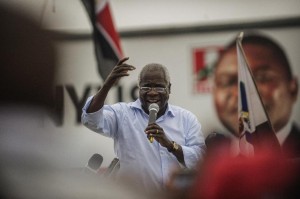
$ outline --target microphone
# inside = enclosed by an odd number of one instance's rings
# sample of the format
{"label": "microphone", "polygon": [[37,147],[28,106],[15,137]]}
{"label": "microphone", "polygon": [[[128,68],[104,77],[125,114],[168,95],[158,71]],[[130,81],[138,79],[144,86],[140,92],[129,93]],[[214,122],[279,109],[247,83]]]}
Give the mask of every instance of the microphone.
{"label": "microphone", "polygon": [[[149,113],[149,119],[148,124],[155,123],[157,116],[157,114],[159,110],[159,108],[158,104],[154,103],[153,103],[148,107]],[[154,141],[154,138],[151,136],[148,137],[148,138],[151,143]]]}
{"label": "microphone", "polygon": [[87,174],[90,173],[97,174],[103,161],[103,157],[99,154],[96,153],[92,155],[83,171],[83,172]]}
{"label": "microphone", "polygon": [[116,173],[120,168],[120,162],[118,158],[114,158],[107,169],[104,173],[103,175],[106,177],[114,177]]}

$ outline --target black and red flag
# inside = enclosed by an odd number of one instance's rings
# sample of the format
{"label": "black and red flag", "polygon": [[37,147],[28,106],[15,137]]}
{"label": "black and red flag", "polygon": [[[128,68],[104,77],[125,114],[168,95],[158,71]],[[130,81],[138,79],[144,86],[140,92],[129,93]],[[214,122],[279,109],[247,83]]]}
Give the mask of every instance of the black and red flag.
{"label": "black and red flag", "polygon": [[105,80],[113,68],[117,63],[123,56],[118,33],[116,31],[113,21],[112,15],[110,9],[109,2],[106,0],[81,0],[86,9],[88,13],[93,29],[93,35],[95,51],[96,59],[97,61],[98,71],[101,77]]}

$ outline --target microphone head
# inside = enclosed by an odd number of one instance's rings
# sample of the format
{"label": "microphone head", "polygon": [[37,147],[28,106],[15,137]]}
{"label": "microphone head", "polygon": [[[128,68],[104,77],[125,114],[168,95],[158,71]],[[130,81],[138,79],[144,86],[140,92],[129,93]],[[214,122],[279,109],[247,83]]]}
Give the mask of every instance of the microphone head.
{"label": "microphone head", "polygon": [[99,154],[95,153],[97,154],[95,154],[89,159],[88,163],[88,167],[94,170],[98,170],[100,167],[103,161],[103,157]]}
{"label": "microphone head", "polygon": [[158,112],[159,111],[159,107],[157,103],[153,103],[151,104],[150,104],[148,108],[149,112],[152,111]]}

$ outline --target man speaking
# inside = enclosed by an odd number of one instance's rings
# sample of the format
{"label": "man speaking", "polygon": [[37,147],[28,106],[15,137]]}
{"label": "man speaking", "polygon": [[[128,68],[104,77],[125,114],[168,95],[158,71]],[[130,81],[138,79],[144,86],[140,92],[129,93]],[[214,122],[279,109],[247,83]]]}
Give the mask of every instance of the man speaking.
{"label": "man speaking", "polygon": [[[136,101],[128,103],[119,103],[111,105],[103,105],[109,91],[116,82],[121,78],[128,75],[135,67],[125,63],[130,58],[124,58],[119,61],[105,81],[102,87],[97,94],[89,98],[83,108],[82,119],[83,124],[90,129],[102,135],[110,137],[114,139],[115,152],[120,160],[120,167],[119,176],[130,178],[136,184],[149,191],[158,191],[163,189],[172,171],[181,167],[193,168],[203,156],[205,147],[204,138],[201,129],[201,125],[194,114],[180,107],[172,105],[168,103],[171,86],[168,70],[163,65],[154,63],[146,65],[139,74],[138,84],[139,88],[139,97]],[[154,113],[149,114],[153,109],[158,109],[155,114],[157,120],[151,121]]]}

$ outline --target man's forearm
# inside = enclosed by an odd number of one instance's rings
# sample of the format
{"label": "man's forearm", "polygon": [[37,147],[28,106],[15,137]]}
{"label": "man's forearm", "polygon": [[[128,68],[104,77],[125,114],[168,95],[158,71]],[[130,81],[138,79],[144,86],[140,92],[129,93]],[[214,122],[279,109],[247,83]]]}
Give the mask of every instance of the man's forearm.
{"label": "man's forearm", "polygon": [[104,103],[110,89],[111,88],[104,85],[95,95],[92,100],[87,110],[87,113],[90,113],[95,112],[99,110],[103,107]]}
{"label": "man's forearm", "polygon": [[185,164],[183,152],[182,148],[179,144],[179,146],[178,150],[172,152],[176,157],[179,162],[185,166],[187,166]]}
{"label": "man's forearm", "polygon": [[172,143],[168,144],[170,146],[167,146],[167,150],[174,155],[175,155],[175,156],[180,163],[185,166],[186,166],[185,164],[183,151],[181,145],[180,145],[175,142],[170,142]]}

